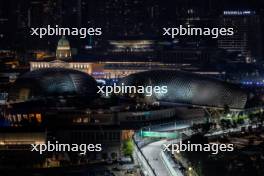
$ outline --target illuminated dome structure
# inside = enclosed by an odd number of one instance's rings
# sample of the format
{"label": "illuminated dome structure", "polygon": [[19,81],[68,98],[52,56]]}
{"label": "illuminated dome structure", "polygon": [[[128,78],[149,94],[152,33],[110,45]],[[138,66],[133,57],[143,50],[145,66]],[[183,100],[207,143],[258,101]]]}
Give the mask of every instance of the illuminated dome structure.
{"label": "illuminated dome structure", "polygon": [[58,43],[56,51],[56,58],[59,60],[66,60],[71,59],[71,50],[69,41],[63,36],[58,42]]}
{"label": "illuminated dome structure", "polygon": [[21,102],[52,97],[84,97],[89,98],[97,96],[97,84],[94,78],[83,72],[68,69],[60,68],[48,68],[44,69],[28,72],[17,79],[9,93],[9,102]]}
{"label": "illuminated dome structure", "polygon": [[195,74],[172,70],[152,70],[154,71],[149,71],[132,74],[122,79],[119,83],[120,84],[124,83],[124,85],[133,86],[167,86],[168,93],[164,94],[158,93],[153,93],[151,97],[154,101],[170,103],[176,103],[180,104],[193,105],[213,107],[222,107],[228,106],[235,109],[241,109],[245,106],[247,99],[247,94],[237,86],[215,79],[206,77],[201,75]]}

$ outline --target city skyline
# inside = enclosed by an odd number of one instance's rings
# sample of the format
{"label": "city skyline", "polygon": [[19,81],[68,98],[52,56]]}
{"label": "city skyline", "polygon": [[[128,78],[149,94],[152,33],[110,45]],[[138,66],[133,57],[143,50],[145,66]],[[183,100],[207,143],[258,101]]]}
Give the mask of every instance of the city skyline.
{"label": "city skyline", "polygon": [[264,32],[264,2],[243,0],[169,0],[165,1],[155,0],[46,0],[12,0],[6,1],[0,0],[0,175],[51,176],[55,175],[76,176],[223,176],[231,175],[238,176],[264,176],[264,171]]}

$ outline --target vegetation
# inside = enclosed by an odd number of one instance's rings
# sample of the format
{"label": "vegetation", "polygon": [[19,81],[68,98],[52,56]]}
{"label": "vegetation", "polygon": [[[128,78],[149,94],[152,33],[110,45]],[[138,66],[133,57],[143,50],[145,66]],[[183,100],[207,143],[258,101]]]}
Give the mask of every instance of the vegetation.
{"label": "vegetation", "polygon": [[133,144],[132,140],[131,139],[129,140],[125,140],[123,143],[123,152],[125,156],[132,156],[134,147]]}

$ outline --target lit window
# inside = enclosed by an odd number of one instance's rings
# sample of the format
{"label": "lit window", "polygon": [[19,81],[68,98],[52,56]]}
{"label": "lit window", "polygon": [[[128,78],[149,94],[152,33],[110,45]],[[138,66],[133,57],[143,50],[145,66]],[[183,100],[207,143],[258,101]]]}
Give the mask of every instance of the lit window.
{"label": "lit window", "polygon": [[28,120],[28,118],[27,114],[23,114],[23,118],[27,120]]}
{"label": "lit window", "polygon": [[89,119],[90,118],[87,117],[83,118],[83,122],[86,123],[90,122],[89,121]]}
{"label": "lit window", "polygon": [[36,119],[39,124],[40,122],[41,124],[42,120],[41,114],[36,114]]}
{"label": "lit window", "polygon": [[21,116],[21,115],[22,114],[17,114],[17,119],[19,123],[22,119]]}

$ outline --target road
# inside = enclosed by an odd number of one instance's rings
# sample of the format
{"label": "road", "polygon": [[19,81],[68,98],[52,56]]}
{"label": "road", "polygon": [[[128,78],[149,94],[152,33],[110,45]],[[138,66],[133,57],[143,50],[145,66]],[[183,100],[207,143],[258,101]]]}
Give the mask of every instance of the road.
{"label": "road", "polygon": [[[170,176],[170,174],[167,168],[161,158],[161,149],[163,144],[167,142],[166,140],[161,140],[147,145],[140,149],[145,157],[148,161],[149,163],[151,168],[154,169],[157,176]],[[189,123],[185,122],[180,123],[178,122],[174,123],[170,123],[152,126],[146,127],[142,130],[156,131],[157,132],[175,131],[179,130],[186,129],[189,127],[195,122],[201,123],[204,119],[200,120],[188,122]],[[174,175],[183,175],[178,168],[174,166],[176,174]],[[225,133],[222,131],[220,132],[216,132],[211,135],[218,135],[221,133]],[[234,130],[230,130],[226,131],[228,133],[236,130],[232,129]],[[191,132],[189,131],[185,131],[185,133]],[[171,166],[174,164],[168,164]]]}
{"label": "road", "polygon": [[[157,176],[170,176],[169,172],[163,161],[162,162],[161,157],[162,145],[167,142],[169,142],[166,140],[162,140],[160,141],[154,142],[147,145],[140,149],[149,162],[150,166],[154,169]],[[158,125],[153,128],[149,128],[149,130],[158,131],[162,132],[163,131],[173,131],[187,128],[191,125],[185,123],[179,124],[169,123],[165,125]],[[179,175],[181,174],[176,174]]]}
{"label": "road", "polygon": [[161,147],[165,142],[168,142],[165,140],[160,140],[162,141],[155,142],[150,144],[146,146],[141,149],[144,155],[148,160],[152,168],[154,169],[157,176],[170,176],[166,167],[163,163],[160,157]]}

